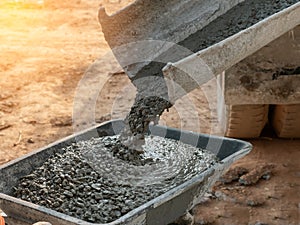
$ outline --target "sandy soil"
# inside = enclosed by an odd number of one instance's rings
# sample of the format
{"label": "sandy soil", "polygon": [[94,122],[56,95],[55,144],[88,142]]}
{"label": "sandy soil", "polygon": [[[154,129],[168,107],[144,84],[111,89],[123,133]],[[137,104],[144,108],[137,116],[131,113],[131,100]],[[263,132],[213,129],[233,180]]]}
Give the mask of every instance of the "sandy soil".
{"label": "sandy soil", "polygon": [[[98,122],[125,116],[134,98],[135,90],[126,75],[124,75],[109,50],[97,21],[97,8],[101,2],[90,0],[74,1],[70,0],[61,5],[57,1],[54,7],[32,7],[25,8],[18,5],[2,5],[0,9],[0,127],[0,164],[4,164],[29,152]],[[216,185],[204,201],[194,209],[196,224],[279,224],[295,225],[300,224],[300,147],[300,140],[280,140],[269,134],[264,138],[249,141],[254,145],[254,150],[250,154],[233,165],[230,170],[230,174],[240,167],[258,175],[260,166],[271,164],[269,173],[264,177],[269,179],[254,179],[253,184],[247,185],[234,181],[225,184],[221,182]],[[214,81],[199,89],[194,91],[175,105],[168,113],[164,113],[161,123],[174,127],[207,133],[218,133],[216,117],[216,106],[212,100],[207,100],[207,95],[215,97]],[[103,1],[111,13],[121,6],[126,5],[130,1]],[[72,121],[72,112],[77,118],[73,127]]]}

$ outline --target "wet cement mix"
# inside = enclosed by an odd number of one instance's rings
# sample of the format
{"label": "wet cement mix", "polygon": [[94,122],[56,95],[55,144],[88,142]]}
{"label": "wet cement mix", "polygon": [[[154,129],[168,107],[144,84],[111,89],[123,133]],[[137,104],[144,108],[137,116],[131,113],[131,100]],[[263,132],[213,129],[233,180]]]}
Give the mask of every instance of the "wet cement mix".
{"label": "wet cement mix", "polygon": [[216,19],[199,31],[191,35],[187,38],[178,44],[189,49],[194,52],[199,51],[219,42],[241,31],[246,29],[268,17],[285,9],[299,2],[299,0],[247,0],[241,3],[240,3],[221,16]]}
{"label": "wet cement mix", "polygon": [[168,99],[167,87],[163,78],[162,69],[166,64],[157,62],[174,62],[179,60],[186,56],[190,55],[190,51],[195,52],[199,51],[219,42],[235,34],[284,9],[298,2],[298,0],[247,0],[237,5],[224,14],[213,21],[202,29],[186,38],[186,39],[177,44],[191,50],[183,53],[173,48],[162,54],[152,62],[140,70],[132,80],[138,91],[137,97],[133,107],[125,120],[126,125],[121,135],[120,142],[118,142],[118,146],[124,145],[133,150],[129,154],[135,154],[136,156],[142,152],[141,147],[144,143],[144,133],[148,130],[148,126],[151,121],[157,122],[160,116],[164,111],[172,106]]}
{"label": "wet cement mix", "polygon": [[154,136],[146,136],[145,140],[144,153],[139,155],[140,159],[129,159],[130,163],[119,159],[115,156],[121,152],[116,153],[112,146],[119,137],[117,136],[108,136],[75,143],[63,149],[63,152],[53,155],[40,167],[36,169],[29,175],[20,179],[20,183],[14,189],[14,196],[22,199],[92,223],[107,223],[115,220],[141,205],[190,179],[218,162],[217,158],[213,154],[178,141]]}

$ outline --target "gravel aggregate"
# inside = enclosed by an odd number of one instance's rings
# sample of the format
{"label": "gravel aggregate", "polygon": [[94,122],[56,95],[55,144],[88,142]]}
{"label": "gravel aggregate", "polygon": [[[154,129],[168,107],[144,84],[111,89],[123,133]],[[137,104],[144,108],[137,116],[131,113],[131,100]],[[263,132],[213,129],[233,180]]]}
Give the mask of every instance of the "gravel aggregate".
{"label": "gravel aggregate", "polygon": [[14,196],[22,199],[92,223],[107,223],[113,221],[132,210],[165,192],[175,187],[199,173],[215,164],[217,160],[214,155],[204,150],[198,149],[174,140],[151,136],[146,136],[146,144],[144,147],[144,153],[139,155],[139,158],[132,161],[127,161],[122,159],[113,152],[113,146],[118,140],[119,136],[110,136],[108,137],[94,138],[87,141],[81,141],[64,148],[62,153],[58,153],[47,159],[41,167],[37,168],[30,174],[20,179],[19,183],[14,189]]}
{"label": "gravel aggregate", "polygon": [[[119,139],[120,140],[119,145],[117,149],[127,150],[128,158],[131,154],[134,157],[138,157],[138,154],[144,153],[142,147],[145,143],[145,134],[148,130],[149,125],[152,121],[155,125],[158,122],[159,118],[164,111],[166,109],[171,107],[171,103],[167,100],[150,92],[148,88],[145,87],[143,92],[138,92],[135,102],[125,120],[125,127],[122,132]],[[159,81],[150,78],[151,82],[152,84],[157,82],[159,83],[165,81]],[[140,83],[139,87],[140,89],[142,85]],[[147,81],[147,87],[149,84]],[[167,90],[166,86],[164,90]]]}

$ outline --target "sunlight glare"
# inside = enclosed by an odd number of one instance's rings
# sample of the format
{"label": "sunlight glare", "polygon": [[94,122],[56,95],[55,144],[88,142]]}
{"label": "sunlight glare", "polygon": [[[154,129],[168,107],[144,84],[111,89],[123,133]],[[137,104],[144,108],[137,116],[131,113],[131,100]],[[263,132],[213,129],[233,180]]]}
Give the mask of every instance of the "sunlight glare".
{"label": "sunlight glare", "polygon": [[44,4],[44,0],[4,0],[4,1],[2,0],[0,4],[0,7],[11,8],[23,8],[42,7]]}

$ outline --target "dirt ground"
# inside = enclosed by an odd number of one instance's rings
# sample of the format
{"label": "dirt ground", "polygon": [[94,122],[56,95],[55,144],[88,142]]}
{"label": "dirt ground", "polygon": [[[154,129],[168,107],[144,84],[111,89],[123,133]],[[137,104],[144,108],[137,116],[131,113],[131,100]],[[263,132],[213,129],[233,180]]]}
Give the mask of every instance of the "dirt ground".
{"label": "dirt ground", "polygon": [[[0,4],[0,132],[0,164],[6,163],[27,153],[96,123],[111,119],[124,117],[130,108],[135,95],[135,90],[126,75],[124,75],[109,50],[97,20],[97,10],[101,1],[89,0],[74,1],[70,0],[45,7],[34,5]],[[230,168],[229,174],[220,181],[206,197],[201,204],[194,209],[196,224],[257,224],[300,225],[300,140],[282,140],[269,133],[263,139],[249,140],[255,147],[250,154],[237,162]],[[216,106],[206,95],[217,96],[212,82],[196,90],[180,101],[168,112],[164,113],[160,124],[207,133],[218,134],[216,115]],[[131,1],[104,1],[111,13]],[[242,172],[248,170],[253,177],[246,177],[234,176],[236,172]],[[75,114],[76,122],[72,120]],[[248,185],[247,180],[253,183]]]}

